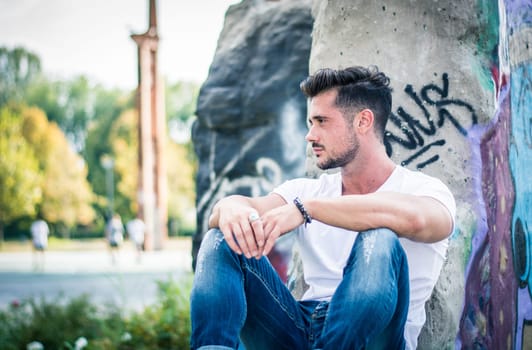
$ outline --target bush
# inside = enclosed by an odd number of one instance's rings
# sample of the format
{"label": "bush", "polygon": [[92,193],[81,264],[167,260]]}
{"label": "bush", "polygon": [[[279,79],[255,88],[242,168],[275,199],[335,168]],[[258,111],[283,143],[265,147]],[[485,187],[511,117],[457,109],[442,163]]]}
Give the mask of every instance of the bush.
{"label": "bush", "polygon": [[59,298],[51,302],[41,299],[37,301],[30,299],[12,303],[6,310],[0,310],[0,349],[9,350],[26,349],[27,345],[33,342],[41,343],[44,349],[80,349],[80,344],[87,340],[86,350],[105,350],[118,349],[122,350],[153,349],[189,349],[190,326],[188,298],[191,286],[191,278],[188,276],[179,282],[171,280],[157,282],[159,291],[156,303],[140,312],[135,312],[127,315],[115,306],[109,305],[100,309],[92,303],[86,294],[61,303]]}
{"label": "bush", "polygon": [[0,323],[4,325],[0,329],[0,349],[26,349],[26,345],[34,341],[41,343],[45,349],[69,349],[76,339],[84,337],[90,340],[97,339],[103,339],[113,342],[118,339],[117,335],[126,327],[119,310],[111,306],[106,309],[106,314],[102,315],[98,308],[91,303],[87,295],[83,295],[61,304],[58,299],[48,302],[43,299],[36,301],[32,299],[25,300],[20,303],[12,303],[7,311],[0,313]]}
{"label": "bush", "polygon": [[129,320],[127,328],[131,336],[131,340],[121,346],[120,350],[147,349],[189,349],[190,325],[190,321],[189,314],[190,310],[189,303],[189,297],[191,285],[191,279],[188,279],[180,285],[172,281],[165,282],[159,281],[158,286],[159,292],[157,304],[147,307],[143,312],[133,315]]}

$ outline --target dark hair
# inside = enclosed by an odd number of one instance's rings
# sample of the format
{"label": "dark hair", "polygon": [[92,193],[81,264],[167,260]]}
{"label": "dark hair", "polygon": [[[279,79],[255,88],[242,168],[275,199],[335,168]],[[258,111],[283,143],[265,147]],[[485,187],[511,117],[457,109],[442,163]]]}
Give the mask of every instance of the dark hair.
{"label": "dark hair", "polygon": [[312,98],[321,93],[331,89],[336,89],[338,92],[336,100],[336,106],[343,110],[344,115],[350,114],[352,118],[353,113],[344,113],[347,112],[360,111],[366,108],[372,110],[375,116],[374,127],[380,137],[383,138],[387,121],[391,111],[392,98],[391,94],[392,90],[389,85],[390,79],[375,66],[366,67],[355,66],[337,70],[328,68],[318,70],[314,75],[311,75],[301,82],[300,89],[307,97]]}

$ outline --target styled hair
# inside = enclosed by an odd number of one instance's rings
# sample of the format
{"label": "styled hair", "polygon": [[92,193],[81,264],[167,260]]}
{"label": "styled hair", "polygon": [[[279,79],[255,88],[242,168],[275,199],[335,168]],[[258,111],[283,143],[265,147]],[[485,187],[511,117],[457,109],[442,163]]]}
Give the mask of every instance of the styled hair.
{"label": "styled hair", "polygon": [[350,116],[351,120],[356,112],[366,109],[370,109],[375,116],[374,127],[377,135],[383,139],[386,125],[389,116],[391,112],[392,98],[391,94],[390,79],[375,66],[366,67],[355,66],[337,70],[328,68],[318,70],[315,74],[311,75],[301,82],[300,89],[308,98],[312,98],[323,92],[332,89],[337,89],[336,106],[340,108],[345,117]]}

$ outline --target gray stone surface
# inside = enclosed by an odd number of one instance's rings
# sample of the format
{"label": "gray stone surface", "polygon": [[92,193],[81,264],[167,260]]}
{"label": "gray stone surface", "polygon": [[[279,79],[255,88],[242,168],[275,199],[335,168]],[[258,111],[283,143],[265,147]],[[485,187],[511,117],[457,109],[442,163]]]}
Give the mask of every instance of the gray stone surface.
{"label": "gray stone surface", "polygon": [[[442,179],[452,190],[458,203],[457,226],[450,243],[449,255],[432,298],[427,305],[428,320],[419,340],[419,349],[453,348],[459,324],[464,294],[465,257],[469,253],[472,230],[479,215],[471,204],[479,202],[475,190],[479,188],[481,179],[473,175],[482,167],[479,157],[478,143],[482,133],[478,126],[487,123],[494,112],[495,104],[488,61],[496,44],[489,27],[490,13],[481,13],[477,3],[464,0],[416,1],[385,1],[339,0],[335,1],[313,0],[313,15],[315,19],[310,67],[311,72],[323,67],[339,68],[354,65],[376,65],[390,76],[394,90],[393,117],[388,126],[387,146],[394,160],[412,169],[418,169]],[[309,158],[307,172],[316,173],[313,161]]]}

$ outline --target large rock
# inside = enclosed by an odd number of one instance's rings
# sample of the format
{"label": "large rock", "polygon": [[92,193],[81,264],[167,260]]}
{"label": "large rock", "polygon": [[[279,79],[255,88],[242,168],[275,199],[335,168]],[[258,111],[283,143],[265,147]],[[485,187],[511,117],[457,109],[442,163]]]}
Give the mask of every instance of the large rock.
{"label": "large rock", "polygon": [[[276,2],[247,0],[230,7],[226,14],[225,23],[218,42],[218,47],[207,78],[200,91],[197,110],[198,119],[193,128],[193,142],[199,161],[197,180],[197,231],[193,243],[193,265],[200,244],[207,227],[207,219],[213,205],[221,198],[230,194],[259,195],[268,193],[272,188],[288,178],[304,175],[306,120],[306,100],[299,89],[299,83],[307,76],[311,42],[312,21],[310,1],[298,0]],[[281,265],[280,274],[286,274]]]}
{"label": "large rock", "polygon": [[[446,263],[427,307],[427,321],[420,337],[418,349],[513,349],[529,348],[532,337],[532,234],[527,223],[532,222],[530,209],[532,186],[529,179],[531,159],[530,127],[532,59],[532,11],[529,2],[516,0],[488,1],[413,0],[373,2],[358,0],[313,0],[313,14],[315,18],[310,71],[323,67],[339,67],[375,64],[390,75],[394,89],[394,114],[389,124],[386,145],[393,158],[404,165],[437,176],[449,185],[457,201],[457,220]],[[309,161],[309,173],[314,166]]]}
{"label": "large rock", "polygon": [[[458,330],[463,306],[467,257],[470,253],[472,238],[482,227],[485,214],[480,195],[482,178],[478,175],[482,166],[479,143],[495,111],[495,87],[492,82],[491,58],[497,46],[497,5],[489,2],[481,3],[462,0],[387,1],[339,0],[335,1],[315,0],[312,5],[315,20],[310,68],[311,72],[323,67],[344,67],[352,65],[376,65],[390,76],[394,90],[393,115],[387,128],[386,147],[394,160],[414,170],[419,170],[442,179],[454,192],[458,205],[456,232],[451,239],[447,262],[431,299],[427,304],[427,322],[419,340],[419,349],[453,348]],[[309,161],[308,172],[313,172],[313,163]]]}

